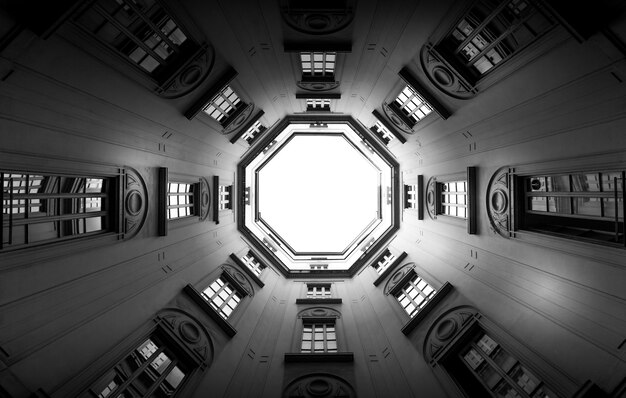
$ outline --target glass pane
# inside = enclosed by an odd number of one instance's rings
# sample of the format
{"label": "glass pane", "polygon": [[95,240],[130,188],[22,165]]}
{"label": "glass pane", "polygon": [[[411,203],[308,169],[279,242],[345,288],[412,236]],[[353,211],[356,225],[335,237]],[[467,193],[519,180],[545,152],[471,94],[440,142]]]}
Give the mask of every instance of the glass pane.
{"label": "glass pane", "polygon": [[[621,173],[615,172],[609,173],[602,173],[602,185],[603,191],[610,192],[614,192],[616,187],[618,192],[622,191]],[[615,178],[617,178],[617,184],[615,184]]]}
{"label": "glass pane", "polygon": [[185,377],[185,373],[177,366],[175,366],[168,375],[165,380],[175,389],[178,387],[184,378]]}
{"label": "glass pane", "polygon": [[512,377],[516,382],[526,393],[531,394],[541,381],[527,369],[523,366],[519,365],[513,372]]}
{"label": "glass pane", "polygon": [[569,192],[570,188],[569,175],[563,175],[559,176],[552,176],[546,177],[547,190],[551,192]]}
{"label": "glass pane", "polygon": [[503,380],[496,388],[494,391],[495,392],[497,397],[506,398],[521,398],[521,395],[507,382]]}
{"label": "glass pane", "polygon": [[581,192],[595,192],[600,191],[600,181],[598,173],[594,173],[590,174],[572,174],[572,191]]}
{"label": "glass pane", "polygon": [[[615,198],[608,198],[603,200],[604,205],[605,217],[609,218],[614,220],[616,212],[615,211]],[[619,220],[624,220],[623,207],[623,199],[618,197],[617,208],[618,206],[617,212]]]}
{"label": "glass pane", "polygon": [[574,198],[574,214],[589,216],[593,216],[600,217],[602,214],[602,200],[599,198]]}
{"label": "glass pane", "polygon": [[510,354],[500,347],[498,347],[493,355],[493,359],[496,364],[503,370],[508,373],[511,369],[518,361],[513,357]]}
{"label": "glass pane", "polygon": [[479,376],[485,383],[489,389],[493,389],[500,381],[502,379],[500,375],[489,365],[485,362],[478,368],[477,372]]}
{"label": "glass pane", "polygon": [[570,197],[548,197],[548,211],[551,212],[565,214],[571,214],[571,204]]}

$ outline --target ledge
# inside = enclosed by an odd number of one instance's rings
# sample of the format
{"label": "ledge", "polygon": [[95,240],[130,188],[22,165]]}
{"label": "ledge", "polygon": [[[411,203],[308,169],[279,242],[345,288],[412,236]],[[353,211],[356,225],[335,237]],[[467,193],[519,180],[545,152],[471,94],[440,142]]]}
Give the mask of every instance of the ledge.
{"label": "ledge", "polygon": [[406,323],[402,330],[405,335],[409,335],[428,314],[428,313],[432,311],[441,300],[452,290],[453,286],[447,281],[437,292],[413,318]]}
{"label": "ledge", "polygon": [[342,299],[340,298],[300,298],[296,299],[296,304],[342,304]]}
{"label": "ledge", "polygon": [[264,282],[262,282],[258,276],[247,266],[243,263],[239,257],[238,257],[233,253],[231,253],[230,257],[242,270],[244,272],[260,287],[263,288],[264,286]]}
{"label": "ledge", "polygon": [[406,252],[402,252],[394,262],[388,266],[378,278],[373,282],[374,286],[377,286],[381,284],[398,265],[399,264],[407,257],[407,253]]}
{"label": "ledge", "polygon": [[200,307],[216,322],[229,337],[233,337],[237,332],[237,331],[227,320],[223,319],[219,313],[203,298],[202,294],[195,289],[192,285],[188,284],[183,289],[186,294]]}
{"label": "ledge", "polygon": [[353,352],[340,352],[336,353],[285,353],[284,358],[285,362],[290,363],[294,363],[329,362],[354,362],[354,356]]}

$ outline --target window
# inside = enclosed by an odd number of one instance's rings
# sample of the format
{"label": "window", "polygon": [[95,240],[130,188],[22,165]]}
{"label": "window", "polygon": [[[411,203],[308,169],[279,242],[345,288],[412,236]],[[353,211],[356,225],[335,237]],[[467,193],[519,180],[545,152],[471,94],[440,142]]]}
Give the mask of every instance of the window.
{"label": "window", "polygon": [[328,269],[328,264],[310,264],[310,269],[313,270],[324,270]]}
{"label": "window", "polygon": [[307,298],[312,298],[323,299],[331,297],[331,284],[307,284]]}
{"label": "window", "polygon": [[399,291],[395,293],[395,296],[402,307],[412,319],[426,303],[435,295],[436,291],[418,275],[416,273],[410,280],[410,281],[400,288]]}
{"label": "window", "polygon": [[336,52],[301,52],[300,55],[303,78],[323,78],[325,77],[334,78],[334,74],[336,61]]}
{"label": "window", "polygon": [[151,76],[160,83],[168,79],[172,71],[190,57],[198,47],[188,36],[170,14],[155,0],[138,1],[134,0],[99,0],[94,2],[74,19],[75,23],[81,28],[134,65],[141,71]]}
{"label": "window", "polygon": [[232,209],[232,203],[231,199],[232,193],[232,185],[226,186],[220,185],[219,188],[219,210],[223,210]]}
{"label": "window", "polygon": [[448,181],[450,182],[437,183],[437,187],[439,191],[439,208],[437,212],[439,214],[463,218],[467,218],[467,181]]}
{"label": "window", "polygon": [[60,175],[4,171],[0,170],[2,211],[2,229],[0,235],[0,249],[7,250],[33,245],[93,235],[115,230],[116,219],[112,216],[115,204],[116,178],[89,176]]}
{"label": "window", "polygon": [[248,253],[244,255],[241,259],[244,264],[256,275],[259,276],[266,267],[265,265],[260,263],[251,251],[248,252]]}
{"label": "window", "polygon": [[374,125],[371,129],[384,141],[386,145],[388,145],[394,140],[395,136],[378,120],[377,120]]}
{"label": "window", "polygon": [[196,189],[196,184],[192,184],[179,182],[168,182],[168,200],[167,205],[168,215],[168,219],[174,219],[186,217],[194,215],[196,213],[194,195]]}
{"label": "window", "polygon": [[492,396],[518,398],[529,397],[555,398],[559,396],[554,392],[527,367],[521,363],[489,335],[481,330],[470,342],[459,351],[461,362],[469,371],[469,372]]}
{"label": "window", "polygon": [[227,126],[230,122],[230,118],[237,110],[246,106],[246,105],[229,85],[227,85],[216,95],[211,100],[203,109],[204,112],[218,122],[223,126]]}
{"label": "window", "polygon": [[432,112],[433,109],[431,105],[410,86],[408,84],[399,94],[391,105],[392,109],[402,116],[409,126],[414,126],[419,121]]}
{"label": "window", "polygon": [[417,208],[417,186],[418,185],[414,184],[409,185],[405,184],[404,187],[404,208],[407,209],[413,209]]}
{"label": "window", "polygon": [[252,144],[252,143],[259,134],[266,130],[266,127],[262,125],[260,120],[257,120],[251,127],[247,129],[243,135],[240,137],[250,145]]}
{"label": "window", "polygon": [[139,397],[163,397],[175,395],[182,387],[193,370],[195,366],[176,354],[168,345],[165,339],[155,333],[136,347],[79,397],[124,397],[128,396]]}
{"label": "window", "polygon": [[331,100],[329,99],[306,99],[306,110],[309,111],[330,111],[330,106]]}
{"label": "window", "polygon": [[338,352],[337,345],[337,340],[335,326],[335,322],[332,320],[326,320],[322,322],[314,322],[304,319],[303,322],[303,331],[301,349],[301,353],[334,353]]}
{"label": "window", "polygon": [[520,228],[540,232],[577,239],[624,245],[624,203],[625,171],[591,171],[587,172],[554,174],[537,174],[529,176],[518,177],[517,186],[522,191],[524,200],[520,207]]}
{"label": "window", "polygon": [[214,309],[219,313],[222,318],[227,319],[232,313],[241,301],[245,293],[243,293],[238,290],[224,277],[220,277],[202,292],[203,297],[207,300]]}
{"label": "window", "polygon": [[495,1],[481,0],[476,2],[469,10],[454,26],[444,39],[438,44],[437,49],[455,68],[462,75],[473,84],[484,75],[490,72],[551,29],[556,24],[538,2],[523,0]]}
{"label": "window", "polygon": [[396,259],[395,255],[391,253],[389,249],[388,249],[383,253],[382,257],[374,266],[375,269],[378,274],[382,274],[390,265],[394,263]]}

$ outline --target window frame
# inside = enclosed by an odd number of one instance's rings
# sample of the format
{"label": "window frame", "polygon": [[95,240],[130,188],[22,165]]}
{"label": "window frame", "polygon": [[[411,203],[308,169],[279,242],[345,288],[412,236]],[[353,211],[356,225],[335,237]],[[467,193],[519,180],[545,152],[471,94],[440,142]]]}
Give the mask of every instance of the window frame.
{"label": "window frame", "polygon": [[[468,166],[465,173],[460,173],[437,176],[432,176],[427,183],[426,194],[426,208],[431,219],[436,220],[441,220],[459,226],[466,226],[468,234],[477,234],[477,192],[476,188],[477,184],[477,168],[473,166]],[[442,203],[442,185],[450,182],[465,182],[466,190],[463,195],[465,199],[466,217],[464,218],[459,217],[442,213],[442,206],[446,203]],[[418,192],[419,190],[419,179],[418,181]]]}
{"label": "window frame", "polygon": [[[342,298],[338,296],[336,284],[334,281],[321,281],[307,281],[302,284],[300,293],[300,297],[296,299],[296,304],[342,304]],[[309,293],[312,288],[316,293],[319,288],[323,289],[324,294],[320,295],[310,295]]]}
{"label": "window frame", "polygon": [[331,104],[332,99],[328,98],[305,98],[305,104],[306,112],[331,112]]}

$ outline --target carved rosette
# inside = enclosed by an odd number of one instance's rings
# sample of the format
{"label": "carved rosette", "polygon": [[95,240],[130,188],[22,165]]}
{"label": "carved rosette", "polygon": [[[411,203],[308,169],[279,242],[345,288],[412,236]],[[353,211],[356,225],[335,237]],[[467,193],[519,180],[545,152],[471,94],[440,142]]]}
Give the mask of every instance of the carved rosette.
{"label": "carved rosette", "polygon": [[457,72],[444,63],[439,55],[429,43],[423,47],[420,53],[420,60],[423,68],[427,76],[432,83],[444,93],[452,97],[459,99],[468,99],[472,98],[477,94],[477,90],[469,85],[459,76]]}
{"label": "carved rosette", "polygon": [[437,213],[436,209],[437,203],[437,199],[436,194],[437,196],[436,184],[437,180],[436,177],[431,177],[428,181],[426,188],[426,209],[428,214],[431,219],[437,219]]}
{"label": "carved rosette", "polygon": [[236,269],[226,264],[222,264],[221,268],[224,272],[228,273],[229,276],[241,285],[241,286],[250,297],[254,296],[254,290],[251,284],[247,278],[243,273]]}
{"label": "carved rosette", "polygon": [[212,71],[215,59],[215,54],[212,46],[207,46],[197,53],[195,58],[186,64],[176,75],[168,85],[158,92],[159,96],[170,99],[178,98],[189,93],[199,86],[207,77]]}
{"label": "carved rosette", "polygon": [[342,378],[334,375],[322,373],[315,373],[302,376],[294,380],[285,388],[283,398],[314,398],[331,397],[352,398],[356,397],[356,393],[350,384]]}
{"label": "carved rosette", "polygon": [[196,355],[200,363],[205,367],[210,365],[213,359],[214,348],[208,332],[202,324],[192,316],[184,311],[174,308],[167,308],[160,311],[156,316],[156,321],[161,323],[165,327],[183,344]]}
{"label": "carved rosette", "polygon": [[200,208],[200,220],[206,220],[209,214],[211,198],[210,193],[209,183],[204,177],[200,177],[200,190],[199,194]]}
{"label": "carved rosette", "polygon": [[408,134],[414,134],[414,132],[410,126],[404,122],[385,101],[382,106],[384,113],[388,120],[392,123],[399,129],[404,132]]}
{"label": "carved rosette", "polygon": [[509,167],[500,168],[491,178],[488,186],[487,203],[487,213],[491,224],[494,231],[504,237],[510,237],[511,223],[510,206],[511,190],[509,184]]}
{"label": "carved rosette", "polygon": [[308,308],[303,310],[298,313],[298,318],[333,318],[337,319],[341,318],[341,314],[337,311],[331,308],[323,307],[316,307],[312,308]]}
{"label": "carved rosette", "polygon": [[322,35],[334,33],[342,30],[352,23],[354,16],[353,8],[347,7],[343,9],[329,10],[309,9],[290,7],[282,7],[281,12],[282,18],[288,26],[299,32],[312,35]]}
{"label": "carved rosette", "polygon": [[248,104],[244,110],[237,116],[237,118],[227,125],[221,132],[223,134],[229,134],[235,131],[245,124],[245,123],[251,115],[255,107],[253,104]]}
{"label": "carved rosette", "polygon": [[429,363],[433,364],[433,360],[441,350],[454,340],[455,336],[462,330],[465,325],[479,315],[478,311],[474,308],[470,306],[463,306],[454,308],[440,316],[432,325],[428,331],[424,341],[424,352],[425,358]]}
{"label": "carved rosette", "polygon": [[405,264],[392,275],[387,282],[384,289],[384,294],[388,295],[396,286],[402,279],[406,274],[412,271],[415,267],[415,263],[412,262]]}
{"label": "carved rosette", "polygon": [[304,90],[317,92],[324,91],[328,91],[339,87],[340,83],[336,81],[332,82],[308,82],[298,81],[297,84],[298,87]]}
{"label": "carved rosette", "polygon": [[132,237],[138,233],[145,222],[148,211],[148,198],[146,185],[140,174],[135,170],[131,168],[125,167],[124,175],[123,210],[123,232],[126,239]]}

